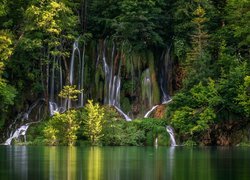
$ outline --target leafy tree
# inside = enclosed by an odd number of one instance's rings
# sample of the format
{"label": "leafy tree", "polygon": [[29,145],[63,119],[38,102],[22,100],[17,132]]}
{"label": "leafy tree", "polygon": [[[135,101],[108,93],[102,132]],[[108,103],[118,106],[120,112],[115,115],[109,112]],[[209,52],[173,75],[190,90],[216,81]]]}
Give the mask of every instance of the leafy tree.
{"label": "leafy tree", "polygon": [[249,7],[250,9],[250,3],[249,1],[241,0],[238,1],[234,0],[228,0],[225,8],[226,10],[226,18],[225,16],[226,21],[225,28],[227,32],[226,33],[227,37],[226,38],[230,43],[231,44],[237,48],[233,48],[237,51],[235,52],[241,53],[242,56],[245,56],[249,58],[249,53],[250,35],[249,28],[250,24],[249,20],[250,16]]}
{"label": "leafy tree", "polygon": [[4,63],[8,60],[11,55],[13,51],[13,48],[11,47],[13,43],[12,41],[11,34],[10,32],[2,30],[0,30],[0,77],[3,72],[4,68]]}
{"label": "leafy tree", "polygon": [[[223,100],[218,91],[218,86],[216,86],[215,81],[210,78],[208,82],[204,86],[201,82],[193,87],[187,94],[185,95],[189,97],[187,101],[182,101],[183,94],[177,94],[173,101],[173,105],[170,105],[175,107],[175,110],[172,109],[173,112],[171,122],[175,128],[179,130],[180,135],[189,135],[193,136],[195,134],[203,132],[208,129],[209,129],[209,125],[213,123],[216,119],[216,110],[218,106],[222,104]],[[192,101],[191,103],[188,101]],[[177,106],[174,105],[177,104]]]}
{"label": "leafy tree", "polygon": [[240,86],[240,87],[238,91],[238,97],[237,95],[236,100],[238,100],[239,104],[239,105],[243,107],[245,112],[248,117],[250,116],[250,76],[246,76],[244,79],[244,84]]}
{"label": "leafy tree", "polygon": [[162,17],[162,11],[161,7],[165,5],[164,1],[156,1],[146,0],[142,1],[134,0],[124,0],[120,2],[121,12],[115,19],[113,25],[115,28],[116,33],[115,34],[116,38],[131,42],[133,46],[137,46],[138,49],[147,47],[151,45],[163,44],[163,40],[160,35],[161,34],[155,30],[160,27],[156,26],[159,25],[157,19]]}
{"label": "leafy tree", "polygon": [[7,85],[6,81],[0,78],[0,110],[0,130],[2,126],[5,122],[5,118],[6,119],[5,115],[7,112],[9,106],[14,104],[14,99],[17,93],[16,89],[8,84]]}
{"label": "leafy tree", "polygon": [[78,130],[80,127],[80,123],[81,122],[77,121],[77,114],[75,110],[70,110],[65,113],[61,114],[57,113],[47,122],[45,127],[43,131],[44,131],[44,135],[46,139],[47,144],[52,145],[57,145],[59,144],[72,146],[75,144],[77,137],[76,135]]}
{"label": "leafy tree", "polygon": [[138,123],[132,122],[131,124],[123,120],[125,119],[121,119],[120,114],[117,113],[114,109],[109,107],[104,109],[105,114],[104,112],[105,122],[104,120],[102,131],[103,135],[100,140],[103,145],[110,145],[114,146],[129,145],[139,146],[144,144],[145,140],[145,131],[144,129],[139,127]]}
{"label": "leafy tree", "polygon": [[[77,23],[77,17],[69,6],[65,5],[69,1],[41,0],[43,1],[33,0],[28,6],[24,13],[24,22],[22,26],[22,35],[17,46],[16,50],[17,54],[14,54],[13,70],[30,72],[31,75],[23,77],[21,73],[19,78],[32,82],[33,86],[31,88],[39,86],[41,91],[44,93],[44,97],[48,100],[49,92],[49,81],[50,65],[55,59],[59,59],[65,66],[66,76],[68,73],[68,63],[67,61],[70,55],[71,47],[73,40],[79,35],[76,31]],[[17,58],[19,61],[21,58],[23,63],[18,63]],[[30,69],[32,69],[31,73]],[[19,89],[23,89],[23,87]]]}
{"label": "leafy tree", "polygon": [[77,96],[80,92],[81,94],[81,91],[76,89],[76,86],[75,85],[71,86],[70,85],[66,85],[66,87],[65,85],[59,94],[59,97],[61,97],[67,100],[68,104],[68,110],[70,107],[70,102],[71,100],[76,101],[78,97]]}
{"label": "leafy tree", "polygon": [[92,100],[88,100],[88,102],[85,107],[85,108],[87,112],[87,117],[84,117],[83,122],[84,126],[84,130],[83,134],[87,136],[91,142],[91,144],[95,145],[99,143],[101,137],[103,136],[102,131],[104,120],[104,109],[99,106],[99,104],[93,104],[93,102]]}
{"label": "leafy tree", "polygon": [[[0,107],[0,130],[5,122],[5,116],[7,112],[7,110],[9,106],[14,104],[14,99],[17,93],[16,89],[8,83],[8,82],[4,77],[6,71],[5,70],[6,65],[9,61],[10,57],[13,53],[13,35],[10,30],[4,29],[0,29],[0,102],[1,100]],[[1,21],[1,17],[6,15],[8,10],[7,5],[7,1],[3,1],[1,2],[0,3],[0,19]],[[0,27],[4,24],[0,23]]]}

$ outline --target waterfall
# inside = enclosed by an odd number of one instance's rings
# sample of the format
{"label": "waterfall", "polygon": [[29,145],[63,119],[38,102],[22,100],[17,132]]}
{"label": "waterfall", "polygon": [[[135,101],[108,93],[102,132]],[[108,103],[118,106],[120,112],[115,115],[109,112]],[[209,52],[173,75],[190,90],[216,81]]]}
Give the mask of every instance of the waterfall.
{"label": "waterfall", "polygon": [[160,83],[161,81],[160,86],[162,94],[162,104],[164,104],[169,103],[167,102],[172,99],[171,98],[169,95],[168,96],[164,89],[163,86],[164,82],[163,84],[163,80],[164,79],[160,78]]}
{"label": "waterfall", "polygon": [[75,69],[74,63],[75,59],[75,52],[77,51],[79,59],[79,65],[81,61],[80,55],[80,51],[79,49],[78,42],[79,38],[77,38],[73,45],[72,53],[71,58],[70,71],[69,82],[70,80],[70,85],[74,85],[73,84]]}
{"label": "waterfall", "polygon": [[54,101],[55,85],[55,71],[56,57],[54,56],[52,67],[51,74],[50,92],[49,108],[50,114],[52,117],[56,111],[57,113],[58,111],[58,107],[56,103]]}
{"label": "waterfall", "polygon": [[120,114],[122,114],[126,120],[127,121],[131,121],[132,119],[127,115],[119,108],[116,106],[114,106]]}
{"label": "waterfall", "polygon": [[30,124],[28,123],[26,124],[21,126],[20,128],[16,129],[14,133],[5,141],[4,145],[11,145],[12,140],[15,138],[20,138],[18,137],[22,135],[22,137],[23,135],[26,142],[26,132]]}
{"label": "waterfall", "polygon": [[[74,81],[75,69],[74,60],[75,62],[75,52],[79,53],[78,54],[79,62],[80,65],[81,63],[80,52],[78,42],[79,38],[77,38],[73,44],[73,48],[72,51],[70,68],[69,81],[70,85],[74,85]],[[72,105],[70,100],[68,100],[68,109],[71,108]]]}
{"label": "waterfall", "polygon": [[177,146],[176,143],[175,139],[174,134],[173,128],[170,126],[166,126],[166,131],[169,133],[171,141],[171,146]]}
{"label": "waterfall", "polygon": [[60,112],[59,111],[58,105],[54,102],[50,101],[49,103],[49,107],[50,115],[53,116],[56,112]]}
{"label": "waterfall", "polygon": [[156,137],[155,140],[154,144],[157,148],[158,144],[158,137]]}
{"label": "waterfall", "polygon": [[[160,105],[156,105],[152,107],[144,116],[144,118],[148,118],[148,116]],[[171,102],[172,101],[171,97],[169,100],[163,102],[162,104],[167,104]]]}
{"label": "waterfall", "polygon": [[148,118],[148,116],[160,105],[156,105],[152,107],[144,116],[144,118]]}
{"label": "waterfall", "polygon": [[[40,116],[42,112],[41,113],[41,108],[43,107],[45,101],[44,99],[40,99],[31,105],[27,111],[28,112],[18,114],[17,118],[14,121],[9,127],[10,128],[14,127],[13,126],[13,125],[17,125],[17,123],[21,123],[21,125],[20,125],[11,132],[8,139],[5,141],[4,145],[11,145],[11,143],[14,138],[18,139],[21,136],[23,136],[25,141],[26,141],[26,133],[28,129],[31,124],[41,122],[39,121],[43,118]],[[37,108],[37,112],[34,112],[35,116],[33,117],[33,121],[29,122],[28,122],[30,118],[30,114],[34,111],[35,108]],[[26,122],[26,123],[23,123],[25,120]]]}
{"label": "waterfall", "polygon": [[161,99],[162,103],[167,102],[170,98],[170,97],[167,92],[171,90],[172,88],[172,71],[173,61],[171,57],[171,44],[170,46],[166,48],[166,49],[162,54],[162,55],[160,59],[159,70],[160,68],[160,76],[159,74],[160,84],[161,94],[162,98]]}
{"label": "waterfall", "polygon": [[114,63],[115,49],[115,45],[113,41],[112,44],[112,50],[110,62],[110,67],[107,63],[107,59],[105,51],[106,51],[106,39],[103,44],[102,56],[103,62],[103,68],[105,75],[105,89],[104,104],[107,104],[115,107],[116,110],[122,115],[123,115],[126,120],[127,121],[131,121],[131,118],[123,112],[120,108],[120,93],[121,83],[121,79],[119,75],[120,71],[120,67],[119,66],[117,75],[113,75],[115,74],[114,69]]}

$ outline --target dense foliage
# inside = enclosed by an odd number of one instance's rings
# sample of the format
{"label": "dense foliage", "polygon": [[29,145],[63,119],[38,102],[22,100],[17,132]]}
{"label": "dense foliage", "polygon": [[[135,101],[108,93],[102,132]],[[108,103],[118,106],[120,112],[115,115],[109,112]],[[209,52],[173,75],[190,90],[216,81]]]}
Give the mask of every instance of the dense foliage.
{"label": "dense foliage", "polygon": [[[89,67],[84,71],[86,82],[90,84],[86,92],[87,99],[93,99],[103,103],[100,97],[105,91],[104,80],[104,72],[100,71],[98,64],[99,57],[94,57],[94,51],[100,51],[101,47],[97,46],[91,49],[91,45],[99,41],[103,42],[107,38],[115,42],[117,54],[114,63],[118,67],[127,68],[129,72],[122,74],[124,92],[121,96],[121,106],[125,109],[131,109],[137,111],[138,106],[151,102],[159,102],[160,95],[156,93],[161,83],[156,81],[156,77],[161,73],[160,67],[164,64],[160,60],[154,61],[162,51],[169,51],[171,62],[169,66],[170,76],[162,80],[168,83],[167,89],[174,101],[168,106],[163,120],[136,120],[130,123],[122,122],[112,110],[106,111],[90,100],[84,111],[70,110],[62,114],[57,114],[49,119],[43,130],[47,143],[53,145],[60,144],[75,145],[77,135],[83,139],[87,138],[94,144],[117,145],[131,145],[152,144],[157,136],[165,137],[165,125],[170,124],[175,128],[180,140],[202,141],[204,137],[213,134],[213,138],[222,137],[217,133],[222,125],[235,123],[238,129],[249,129],[250,105],[250,54],[249,50],[250,38],[249,24],[250,14],[250,2],[246,0],[194,0],[190,1],[180,0],[95,0],[91,1],[85,0],[1,0],[0,6],[0,130],[7,128],[17,112],[23,111],[38,98],[43,97],[49,106],[50,88],[51,68],[59,71],[58,63],[66,70],[62,73],[65,77],[64,89],[59,96],[68,100],[67,109],[70,109],[70,101],[76,99],[80,92],[71,84],[69,75],[70,63],[70,57],[74,40],[78,38],[81,44],[88,44],[85,65]],[[153,99],[147,100],[148,92],[142,93],[144,99],[137,98],[138,93],[137,86],[146,75],[133,80],[127,80],[130,74],[142,72],[147,68],[150,70],[153,81],[152,91],[155,93]],[[136,101],[137,107],[133,107],[129,102]],[[215,140],[211,140],[210,144],[216,144]],[[93,59],[97,60],[96,65]]]}

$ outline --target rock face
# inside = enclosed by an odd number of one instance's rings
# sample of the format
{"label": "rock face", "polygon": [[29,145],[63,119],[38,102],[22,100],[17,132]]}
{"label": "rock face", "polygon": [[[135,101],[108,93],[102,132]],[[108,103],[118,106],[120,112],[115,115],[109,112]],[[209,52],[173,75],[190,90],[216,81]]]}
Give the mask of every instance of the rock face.
{"label": "rock face", "polygon": [[243,141],[249,141],[249,133],[250,123],[246,121],[228,121],[226,122],[222,122],[216,125],[212,126],[211,127],[208,131],[204,133],[201,139],[201,144],[204,145],[209,145],[228,146],[233,146],[238,144]]}

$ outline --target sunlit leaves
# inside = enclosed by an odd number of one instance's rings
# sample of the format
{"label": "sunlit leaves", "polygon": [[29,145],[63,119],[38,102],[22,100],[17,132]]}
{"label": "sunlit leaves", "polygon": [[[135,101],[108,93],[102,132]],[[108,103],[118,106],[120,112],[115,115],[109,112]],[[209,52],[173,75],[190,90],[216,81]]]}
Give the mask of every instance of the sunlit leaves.
{"label": "sunlit leaves", "polygon": [[46,142],[49,145],[67,145],[71,146],[75,144],[77,138],[76,134],[78,130],[80,127],[80,123],[77,118],[76,112],[75,110],[71,110],[61,114],[57,113],[47,122],[45,127],[44,130],[43,130]]}
{"label": "sunlit leaves", "polygon": [[0,30],[0,64],[1,62],[0,67],[0,72],[2,69],[4,64],[3,64],[5,60],[7,60],[9,58],[13,51],[13,49],[11,45],[13,44],[11,36],[11,33],[7,31],[3,30]]}
{"label": "sunlit leaves", "polygon": [[88,100],[88,102],[85,107],[85,108],[87,112],[87,118],[86,116],[83,120],[84,128],[83,134],[87,136],[92,144],[94,145],[98,144],[101,137],[103,136],[102,131],[104,120],[104,110],[98,103],[94,104],[92,100]]}
{"label": "sunlit leaves", "polygon": [[66,99],[75,101],[76,99],[77,101],[77,96],[81,91],[77,89],[76,90],[76,86],[72,86],[66,85],[66,87],[65,85],[59,94],[59,96]]}
{"label": "sunlit leaves", "polygon": [[[34,30],[38,28],[38,29],[42,30],[47,33],[57,35],[59,35],[62,31],[64,27],[62,26],[65,25],[64,21],[68,21],[70,19],[60,19],[63,17],[68,17],[65,15],[70,14],[72,14],[72,11],[62,3],[51,0],[46,3],[41,2],[39,6],[33,5],[32,5],[28,8],[26,12],[26,16],[29,21],[35,23],[33,24],[27,25],[28,30]],[[69,22],[66,23],[70,23],[70,20]]]}

